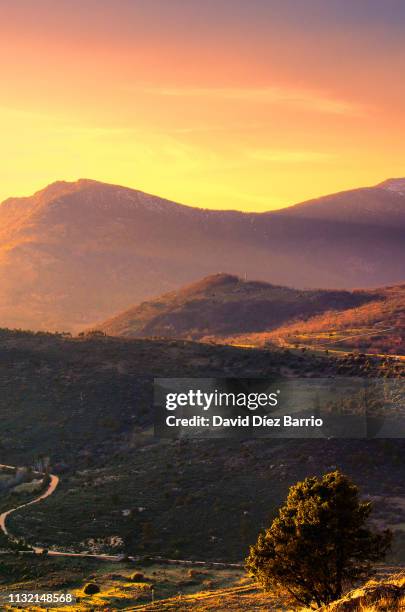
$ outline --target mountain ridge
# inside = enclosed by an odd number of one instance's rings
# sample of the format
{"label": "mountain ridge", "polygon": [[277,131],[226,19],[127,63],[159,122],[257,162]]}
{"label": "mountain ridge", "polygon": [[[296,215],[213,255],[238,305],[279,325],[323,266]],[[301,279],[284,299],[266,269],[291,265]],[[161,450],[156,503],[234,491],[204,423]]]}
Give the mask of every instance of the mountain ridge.
{"label": "mountain ridge", "polygon": [[74,181],[57,180],[38,190],[29,196],[11,196],[0,202],[0,207],[11,202],[19,203],[41,196],[59,197],[77,191],[82,187],[86,188],[94,186],[107,187],[139,194],[169,203],[174,204],[184,209],[190,208],[202,211],[227,212],[238,212],[242,214],[253,215],[284,213],[285,211],[294,209],[300,206],[326,199],[330,200],[337,196],[345,194],[353,194],[367,190],[380,189],[384,191],[399,193],[401,195],[405,195],[405,177],[400,177],[396,178],[389,178],[375,185],[349,189],[336,192],[329,194],[325,194],[306,200],[294,203],[275,210],[248,212],[237,209],[214,209],[201,206],[180,203],[163,196],[159,196],[134,188],[125,186],[118,183],[109,183],[94,179],[84,178],[80,178]]}
{"label": "mountain ridge", "polygon": [[[403,196],[380,187],[355,190],[363,195],[350,205],[351,192],[321,198],[314,204],[303,203],[283,210],[260,213],[195,208],[125,187],[83,179],[76,182],[56,182],[30,197],[6,199],[0,207],[0,325],[8,327],[77,331],[107,318],[132,304],[175,289],[220,270],[284,286],[338,288],[371,287],[397,283],[405,279],[405,209]],[[364,201],[374,214],[365,214]]]}

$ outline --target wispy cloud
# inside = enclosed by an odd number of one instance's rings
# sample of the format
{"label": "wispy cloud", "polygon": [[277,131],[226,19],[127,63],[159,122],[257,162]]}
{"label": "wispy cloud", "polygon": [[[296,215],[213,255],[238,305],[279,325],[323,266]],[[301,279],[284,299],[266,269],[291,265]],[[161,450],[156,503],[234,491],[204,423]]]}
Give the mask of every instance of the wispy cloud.
{"label": "wispy cloud", "polygon": [[167,97],[193,97],[200,98],[204,97],[213,99],[236,100],[266,104],[284,104],[318,112],[345,115],[357,115],[363,110],[358,104],[331,96],[323,92],[312,90],[278,87],[246,88],[198,88],[176,87],[174,88],[145,88],[144,92]]}
{"label": "wispy cloud", "polygon": [[288,150],[266,149],[256,149],[247,152],[249,158],[259,161],[267,162],[290,163],[304,163],[325,162],[331,160],[334,156],[329,153],[306,150]]}
{"label": "wispy cloud", "polygon": [[262,130],[269,125],[265,123],[253,123],[242,122],[238,123],[216,124],[199,125],[177,128],[167,131],[177,134],[200,133],[221,132],[244,132],[249,131]]}

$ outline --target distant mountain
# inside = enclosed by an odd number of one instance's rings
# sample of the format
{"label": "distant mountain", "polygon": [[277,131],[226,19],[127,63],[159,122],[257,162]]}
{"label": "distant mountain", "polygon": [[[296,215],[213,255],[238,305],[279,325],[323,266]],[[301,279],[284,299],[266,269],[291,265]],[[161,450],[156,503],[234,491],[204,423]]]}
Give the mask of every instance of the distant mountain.
{"label": "distant mountain", "polygon": [[132,304],[175,289],[204,276],[225,270],[233,274],[255,278],[275,284],[299,287],[349,288],[375,286],[398,283],[405,279],[405,196],[400,190],[401,178],[378,186],[325,197],[280,211],[263,214],[207,210],[180,205],[133,189],[86,180],[73,183],[57,182],[30,197],[7,199],[0,207],[0,325],[24,328],[78,330],[104,319]]}
{"label": "distant mountain", "polygon": [[389,191],[392,191],[398,193],[402,195],[405,195],[405,178],[390,178],[392,179],[388,179],[380,184],[379,187],[383,188]]}
{"label": "distant mountain", "polygon": [[298,290],[257,281],[246,281],[236,276],[227,274],[218,274],[207,277],[196,283],[133,307],[100,324],[96,329],[112,336],[143,338],[153,337],[216,341],[239,345],[263,346],[270,343],[285,346],[304,346],[348,350],[358,349],[364,352],[405,354],[405,285],[368,290],[345,291],[341,290]]}
{"label": "distant mountain", "polygon": [[108,320],[97,328],[109,335],[141,338],[155,336],[170,338],[184,338],[197,340],[209,336],[219,337],[234,334],[263,331],[277,328],[282,324],[303,316],[307,317],[333,309],[340,310],[356,307],[368,302],[371,298],[367,292],[359,292],[315,290],[308,291],[292,289],[257,281],[245,281],[236,276],[225,274],[217,274],[174,292],[166,294],[156,299],[142,303]]}
{"label": "distant mountain", "polygon": [[362,188],[338,193],[310,200],[296,205],[282,211],[282,215],[287,215],[295,218],[332,221],[338,223],[351,223],[369,225],[378,225],[382,227],[395,227],[405,229],[405,179],[388,179],[376,187]]}

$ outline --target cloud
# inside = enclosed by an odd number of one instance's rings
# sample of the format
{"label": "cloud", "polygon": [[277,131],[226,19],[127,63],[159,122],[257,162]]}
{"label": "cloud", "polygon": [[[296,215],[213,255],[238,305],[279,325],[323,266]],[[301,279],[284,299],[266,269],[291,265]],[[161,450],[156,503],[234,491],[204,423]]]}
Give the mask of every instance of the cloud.
{"label": "cloud", "polygon": [[200,88],[177,87],[173,88],[146,88],[145,92],[161,96],[172,97],[190,97],[229,100],[237,100],[256,103],[269,104],[283,104],[301,108],[310,111],[342,115],[359,115],[362,110],[360,106],[352,102],[336,98],[319,91],[312,90],[276,87],[250,88]]}
{"label": "cloud", "polygon": [[248,157],[257,161],[285,163],[302,163],[325,162],[335,157],[332,154],[323,152],[304,150],[288,150],[266,149],[256,149],[248,152]]}

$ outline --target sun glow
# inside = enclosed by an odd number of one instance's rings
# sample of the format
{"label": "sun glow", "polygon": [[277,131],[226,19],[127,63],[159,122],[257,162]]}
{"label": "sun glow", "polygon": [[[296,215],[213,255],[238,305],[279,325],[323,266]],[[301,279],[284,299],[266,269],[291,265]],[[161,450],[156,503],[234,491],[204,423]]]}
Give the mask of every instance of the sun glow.
{"label": "sun glow", "polygon": [[388,43],[374,56],[375,22],[365,23],[352,38],[338,21],[326,37],[321,18],[298,30],[291,12],[280,25],[270,9],[273,4],[255,1],[257,11],[247,14],[244,3],[234,2],[232,14],[226,11],[226,1],[201,7],[196,2],[171,4],[172,13],[158,0],[148,3],[124,1],[96,3],[91,0],[73,12],[67,0],[56,4],[43,0],[38,3],[24,2],[0,6],[0,64],[2,69],[0,119],[2,141],[0,175],[0,201],[10,195],[26,195],[57,179],[73,180],[82,177],[123,184],[192,205],[249,210],[274,209],[329,192],[375,183],[389,176],[404,174],[403,107],[405,85],[401,79],[392,79],[392,73],[401,74],[404,54],[398,53],[396,30],[390,23],[379,34]]}

